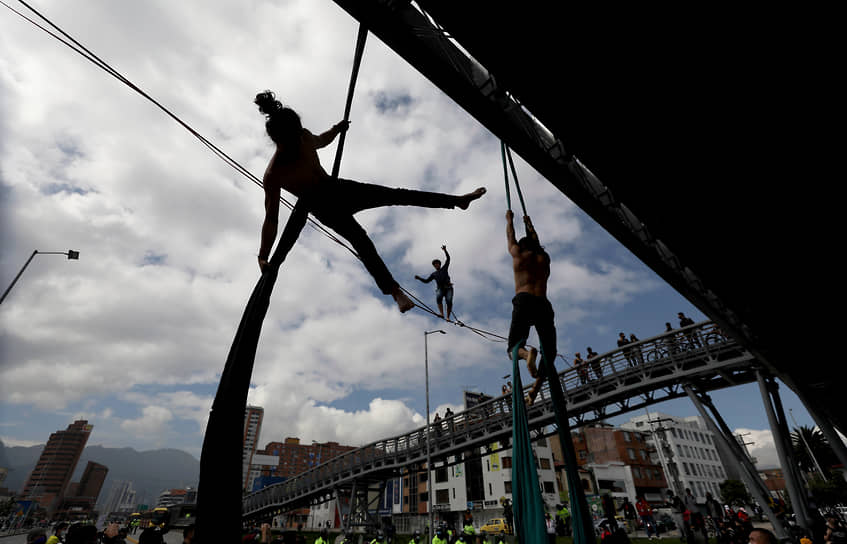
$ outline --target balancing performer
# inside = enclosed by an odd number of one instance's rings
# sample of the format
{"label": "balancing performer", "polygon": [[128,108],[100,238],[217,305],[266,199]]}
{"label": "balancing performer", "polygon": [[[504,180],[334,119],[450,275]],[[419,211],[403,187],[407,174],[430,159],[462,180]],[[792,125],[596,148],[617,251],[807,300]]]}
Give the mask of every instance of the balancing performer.
{"label": "balancing performer", "polygon": [[319,161],[317,150],[330,144],[336,136],[349,128],[349,122],[342,121],[320,135],[315,135],[303,127],[297,113],[277,100],[271,90],[257,94],[255,102],[266,117],[266,131],[277,147],[263,177],[266,213],[262,229],[258,260],[260,269],[264,272],[269,265],[268,260],[278,229],[279,202],[282,188],[298,198],[280,238],[280,245],[293,246],[310,212],[322,223],[349,241],[383,293],[393,297],[402,313],[414,306],[394,279],[365,231],[352,216],[360,211],[385,206],[399,205],[450,209],[457,207],[463,210],[486,192],[484,188],[459,196],[405,189],[391,188],[332,177],[326,173]]}
{"label": "balancing performer", "polygon": [[[436,300],[439,311],[439,316],[449,321],[452,313],[453,297],[453,286],[449,276],[450,257],[445,244],[440,247],[444,252],[446,259],[443,265],[439,259],[433,259],[432,264],[435,269],[426,279],[416,275],[415,279],[425,283],[435,280],[436,284]],[[446,302],[447,312],[445,315],[442,301]]]}

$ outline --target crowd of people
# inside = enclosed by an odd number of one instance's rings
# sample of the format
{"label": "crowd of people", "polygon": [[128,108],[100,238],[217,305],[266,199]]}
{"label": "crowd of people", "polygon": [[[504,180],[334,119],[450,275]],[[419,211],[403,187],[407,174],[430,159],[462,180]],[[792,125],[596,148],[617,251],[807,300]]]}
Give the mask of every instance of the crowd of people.
{"label": "crowd of people", "polygon": [[[110,523],[100,531],[95,524],[82,522],[70,523],[62,521],[55,524],[52,530],[52,535],[48,535],[47,529],[40,527],[31,529],[27,534],[27,544],[131,544],[134,540],[128,540],[130,525],[122,526],[118,523]],[[168,529],[155,526],[151,526],[142,530],[137,540],[138,544],[164,544],[164,535]],[[195,531],[194,524],[182,529],[183,544],[193,544]]]}

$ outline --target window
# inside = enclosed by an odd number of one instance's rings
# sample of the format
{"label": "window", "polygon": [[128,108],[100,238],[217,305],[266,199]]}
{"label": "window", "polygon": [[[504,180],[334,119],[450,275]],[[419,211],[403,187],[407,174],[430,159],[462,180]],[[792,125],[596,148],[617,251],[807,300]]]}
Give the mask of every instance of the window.
{"label": "window", "polygon": [[624,433],[623,431],[623,437],[625,442],[631,442],[631,435],[630,433],[625,431]]}
{"label": "window", "polygon": [[440,483],[447,482],[448,480],[447,472],[446,467],[442,467],[435,470],[435,482]]}
{"label": "window", "polygon": [[649,461],[649,455],[647,451],[648,450],[642,449],[640,452],[642,460],[647,461]]}
{"label": "window", "polygon": [[436,504],[442,505],[445,504],[449,504],[450,500],[449,493],[449,489],[441,489],[436,491]]}
{"label": "window", "polygon": [[554,483],[551,481],[544,481],[543,484],[543,492],[547,494],[552,494],[555,492]]}
{"label": "window", "polygon": [[636,454],[634,449],[630,448],[627,448],[627,453],[630,460],[636,460],[637,458]]}
{"label": "window", "polygon": [[634,477],[639,479],[642,478],[641,471],[642,470],[638,467],[632,467],[632,472]]}
{"label": "window", "polygon": [[683,456],[683,453],[682,446],[678,444],[676,445],[677,451],[679,456]]}
{"label": "window", "polygon": [[489,488],[489,496],[492,496],[493,494],[492,484],[490,483],[488,484]]}
{"label": "window", "polygon": [[512,492],[512,481],[505,481],[504,484],[504,490],[506,494],[511,494]]}
{"label": "window", "polygon": [[682,462],[685,475],[690,475],[690,473],[688,465],[686,462]]}
{"label": "window", "polygon": [[640,421],[635,423],[635,426],[639,428],[643,426],[644,424],[644,422]]}
{"label": "window", "polygon": [[512,468],[512,458],[510,457],[501,457],[503,469],[504,468]]}
{"label": "window", "polygon": [[661,474],[659,470],[660,469],[652,469],[653,471],[653,479],[656,480],[660,480],[661,478]]}
{"label": "window", "polygon": [[671,426],[670,430],[673,437],[673,438],[677,438],[677,434],[675,428],[672,428]]}
{"label": "window", "polygon": [[578,455],[580,460],[586,460],[588,456],[588,454],[587,450],[579,450]]}
{"label": "window", "polygon": [[541,457],[540,462],[541,469],[544,469],[549,470],[551,467],[550,459],[548,458],[542,458]]}
{"label": "window", "polygon": [[490,461],[488,460],[486,460],[486,463],[487,471],[490,472]]}

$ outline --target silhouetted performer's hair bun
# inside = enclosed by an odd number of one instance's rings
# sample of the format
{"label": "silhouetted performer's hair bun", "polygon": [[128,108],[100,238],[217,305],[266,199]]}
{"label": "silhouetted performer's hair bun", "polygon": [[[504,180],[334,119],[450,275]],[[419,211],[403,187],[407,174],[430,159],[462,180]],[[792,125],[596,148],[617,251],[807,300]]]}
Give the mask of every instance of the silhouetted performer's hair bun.
{"label": "silhouetted performer's hair bun", "polygon": [[279,147],[277,157],[284,163],[291,162],[299,157],[300,141],[303,130],[299,116],[292,108],[283,106],[280,101],[276,100],[273,92],[267,90],[256,95],[254,102],[262,113],[266,115],[265,125],[267,134]]}
{"label": "silhouetted performer's hair bun", "polygon": [[267,90],[256,95],[254,103],[258,105],[260,112],[268,116],[270,116],[284,108],[281,102],[275,99],[275,94],[271,91]]}

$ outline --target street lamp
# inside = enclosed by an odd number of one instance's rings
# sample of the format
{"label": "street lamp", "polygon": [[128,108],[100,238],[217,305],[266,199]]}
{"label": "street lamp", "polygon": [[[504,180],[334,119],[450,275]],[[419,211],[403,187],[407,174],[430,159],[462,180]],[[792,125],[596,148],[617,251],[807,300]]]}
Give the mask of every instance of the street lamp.
{"label": "street lamp", "polygon": [[69,260],[78,260],[79,256],[79,251],[69,250],[66,252],[45,252],[34,250],[29,258],[6,290],[0,298],[0,304],[1,304],[25,270],[32,260],[37,254],[57,254],[66,255]]}
{"label": "street lamp", "polygon": [[430,435],[431,431],[430,422],[430,408],[429,385],[428,362],[428,354],[427,339],[428,335],[435,333],[447,334],[442,330],[424,331],[425,349],[425,365],[426,387],[426,413],[427,433],[426,431],[427,465],[428,513],[429,533],[427,539],[431,540],[434,533],[433,520],[433,510],[434,502],[432,493],[433,489],[432,481],[431,460],[431,446]]}

